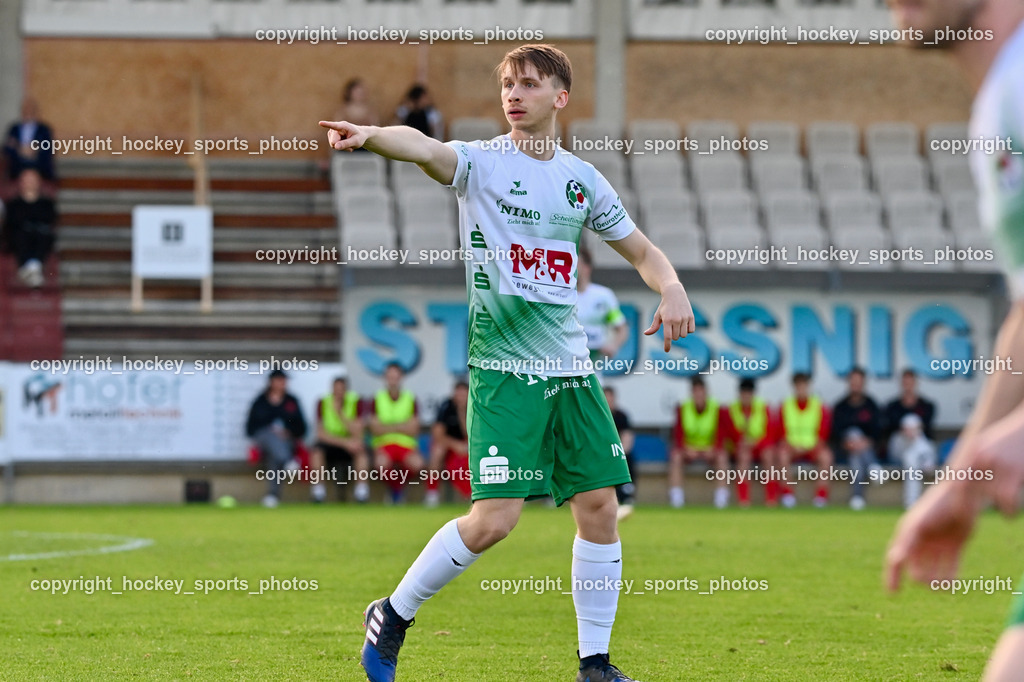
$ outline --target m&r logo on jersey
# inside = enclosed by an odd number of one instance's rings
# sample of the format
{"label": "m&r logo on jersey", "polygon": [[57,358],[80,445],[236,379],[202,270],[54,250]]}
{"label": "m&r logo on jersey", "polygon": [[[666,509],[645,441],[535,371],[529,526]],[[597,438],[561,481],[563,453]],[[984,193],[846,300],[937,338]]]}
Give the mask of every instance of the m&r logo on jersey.
{"label": "m&r logo on jersey", "polygon": [[575,209],[582,210],[586,208],[588,201],[588,196],[584,187],[576,180],[570,180],[566,186],[566,196],[570,206]]}

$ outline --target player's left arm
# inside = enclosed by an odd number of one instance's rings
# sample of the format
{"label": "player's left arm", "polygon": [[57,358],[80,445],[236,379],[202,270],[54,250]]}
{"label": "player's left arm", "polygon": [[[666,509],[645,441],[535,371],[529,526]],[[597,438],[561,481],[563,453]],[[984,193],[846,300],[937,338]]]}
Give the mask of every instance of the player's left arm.
{"label": "player's left arm", "polygon": [[654,315],[651,326],[644,331],[644,335],[653,335],[664,325],[664,350],[669,353],[672,341],[695,331],[695,320],[691,305],[674,268],[662,251],[652,244],[640,230],[636,229],[623,239],[606,242],[635,268],[650,288],[661,295],[661,302]]}

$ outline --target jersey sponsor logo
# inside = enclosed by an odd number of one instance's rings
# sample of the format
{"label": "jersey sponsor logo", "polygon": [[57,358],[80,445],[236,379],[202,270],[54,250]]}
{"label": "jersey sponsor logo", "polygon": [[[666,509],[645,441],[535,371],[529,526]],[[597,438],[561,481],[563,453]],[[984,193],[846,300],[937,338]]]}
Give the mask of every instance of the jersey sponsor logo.
{"label": "jersey sponsor logo", "polygon": [[488,450],[490,456],[481,458],[479,465],[480,484],[496,484],[507,483],[509,479],[509,461],[507,457],[497,455],[498,451],[497,446],[491,445]]}
{"label": "jersey sponsor logo", "polygon": [[[511,216],[511,218],[519,218],[528,221],[539,221],[541,218],[541,213],[536,210],[518,207],[507,204],[499,198],[496,203],[499,209],[500,214]],[[511,220],[507,221],[511,224],[522,222]]]}
{"label": "jersey sponsor logo", "polygon": [[617,197],[616,203],[607,211],[596,216],[592,221],[593,229],[599,232],[604,231],[620,222],[626,217],[626,213],[620,199]]}
{"label": "jersey sponsor logo", "polygon": [[585,210],[588,204],[589,197],[583,185],[575,179],[568,181],[566,188],[566,197],[569,204],[572,208],[579,210]]}
{"label": "jersey sponsor logo", "polygon": [[521,181],[516,180],[512,182],[514,186],[509,190],[509,194],[516,196],[525,196],[528,194],[527,190],[521,189]]}
{"label": "jersey sponsor logo", "polygon": [[571,304],[576,302],[576,274],[577,246],[575,242],[522,235],[517,235],[514,242],[509,245],[507,258],[494,260],[501,271],[499,294],[516,295],[532,302]]}
{"label": "jersey sponsor logo", "polygon": [[611,443],[611,449],[612,457],[625,459],[625,453],[624,448],[621,444],[617,443]]}

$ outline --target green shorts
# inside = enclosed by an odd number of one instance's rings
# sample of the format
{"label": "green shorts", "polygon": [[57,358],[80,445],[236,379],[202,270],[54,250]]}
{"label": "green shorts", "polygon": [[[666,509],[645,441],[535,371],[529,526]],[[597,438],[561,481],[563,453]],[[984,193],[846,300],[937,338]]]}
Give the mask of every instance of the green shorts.
{"label": "green shorts", "polygon": [[577,493],[627,483],[631,480],[625,455],[600,384],[593,374],[583,377],[536,377],[470,367],[467,424],[473,500],[492,498],[526,498],[551,494],[558,506]]}
{"label": "green shorts", "polygon": [[[1024,625],[1024,594],[1015,596],[1011,610],[1010,616],[1007,623],[1007,628]],[[1024,592],[1024,579],[1023,577],[1018,587],[1017,592]]]}

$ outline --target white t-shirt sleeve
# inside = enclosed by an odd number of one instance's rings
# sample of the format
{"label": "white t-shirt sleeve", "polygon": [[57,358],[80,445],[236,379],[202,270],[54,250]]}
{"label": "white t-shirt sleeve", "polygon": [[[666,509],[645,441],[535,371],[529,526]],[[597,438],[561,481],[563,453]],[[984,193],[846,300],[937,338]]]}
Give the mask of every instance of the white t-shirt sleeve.
{"label": "white t-shirt sleeve", "polygon": [[460,199],[465,199],[471,197],[476,193],[476,189],[486,182],[494,167],[494,161],[492,153],[482,147],[480,142],[469,143],[460,141],[452,141],[444,143],[456,152],[457,166],[452,183],[448,187],[452,189]]}
{"label": "white t-shirt sleeve", "polygon": [[616,241],[624,238],[635,230],[636,226],[625,210],[617,193],[603,175],[595,169],[594,195],[593,206],[585,225],[589,229],[594,232],[604,241]]}

